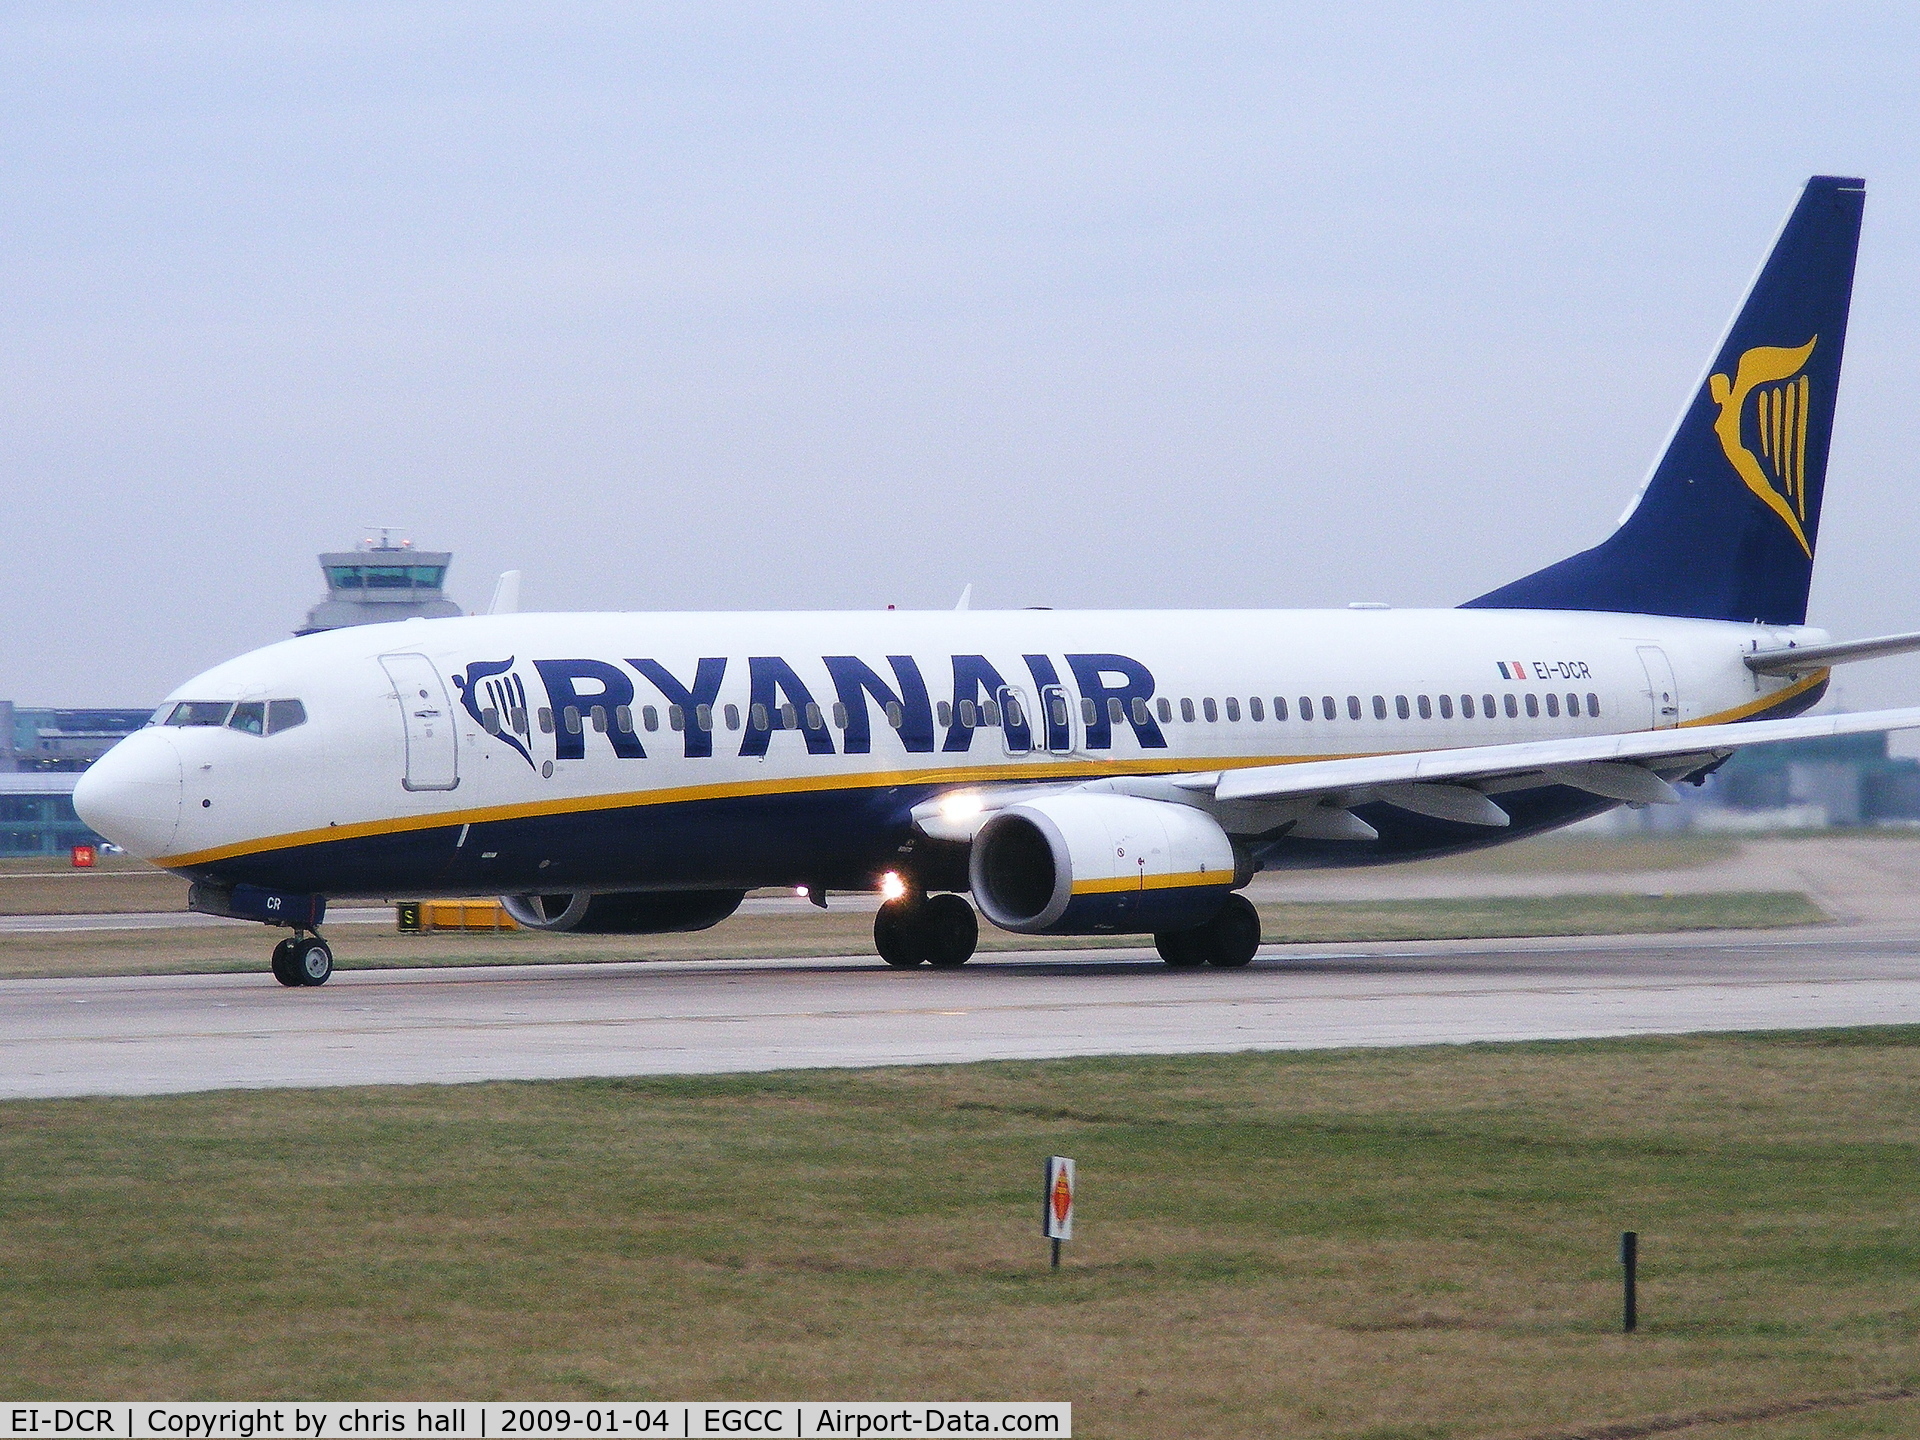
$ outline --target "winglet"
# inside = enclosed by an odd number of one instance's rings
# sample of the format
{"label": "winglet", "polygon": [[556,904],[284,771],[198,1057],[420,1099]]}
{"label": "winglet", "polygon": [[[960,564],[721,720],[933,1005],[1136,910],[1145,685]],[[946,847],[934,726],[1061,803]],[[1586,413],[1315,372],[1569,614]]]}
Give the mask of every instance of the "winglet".
{"label": "winglet", "polygon": [[486,613],[490,615],[514,614],[518,612],[521,574],[520,570],[511,570],[500,573]]}

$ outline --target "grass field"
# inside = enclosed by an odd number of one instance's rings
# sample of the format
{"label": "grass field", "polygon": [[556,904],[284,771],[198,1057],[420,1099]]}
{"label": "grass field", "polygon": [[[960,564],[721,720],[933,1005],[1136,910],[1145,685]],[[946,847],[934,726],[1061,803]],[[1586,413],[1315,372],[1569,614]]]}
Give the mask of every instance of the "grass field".
{"label": "grass field", "polygon": [[[1651,1434],[1649,1420],[1718,1411],[1777,1416],[1687,1431],[1740,1440],[1920,1434],[1920,1402],[1829,1403],[1920,1381],[1920,1028],[1782,1035],[1159,1059],[1103,1059],[715,1078],[284,1092],[8,1104],[0,1116],[0,1394],[8,1396],[1068,1398],[1081,1436],[1292,1436],[1376,1440]],[[1050,1275],[1036,1225],[1040,1162],[1050,1152],[1079,1160],[1082,1206],[1065,1270]],[[1643,1332],[1618,1334],[1617,1235],[1642,1233]]]}
{"label": "grass field", "polygon": [[[1269,940],[1309,942],[1582,934],[1635,934],[1697,929],[1764,928],[1824,922],[1828,918],[1803,895],[1791,891],[1661,895],[1589,895],[1340,903],[1289,903],[1262,905],[1264,933]],[[744,958],[872,953],[870,913],[831,910],[825,913],[740,915],[697,934],[653,936],[561,936],[522,932],[402,936],[381,925],[331,926],[327,935],[342,969],[461,965],[586,963],[595,961]],[[263,970],[274,936],[261,926],[0,935],[0,977],[166,974]],[[1141,945],[1144,937],[1024,937],[981,926],[982,951]]]}

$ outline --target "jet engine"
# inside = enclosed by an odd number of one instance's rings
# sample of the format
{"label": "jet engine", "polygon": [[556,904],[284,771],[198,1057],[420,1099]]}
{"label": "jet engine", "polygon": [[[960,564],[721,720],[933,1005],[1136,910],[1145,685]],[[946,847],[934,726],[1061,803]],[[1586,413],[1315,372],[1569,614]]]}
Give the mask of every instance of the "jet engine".
{"label": "jet engine", "polygon": [[1033,934],[1138,933],[1185,930],[1204,924],[1219,912],[1236,881],[1236,863],[1230,840],[1206,812],[1171,802],[1108,794],[1069,792],[1023,802],[995,812],[975,834],[970,857],[970,885],[980,910],[1001,929]]}
{"label": "jet engine", "polygon": [[733,915],[743,899],[744,890],[712,891],[530,894],[500,897],[505,910],[521,926],[534,931],[612,934],[653,934],[701,931]]}

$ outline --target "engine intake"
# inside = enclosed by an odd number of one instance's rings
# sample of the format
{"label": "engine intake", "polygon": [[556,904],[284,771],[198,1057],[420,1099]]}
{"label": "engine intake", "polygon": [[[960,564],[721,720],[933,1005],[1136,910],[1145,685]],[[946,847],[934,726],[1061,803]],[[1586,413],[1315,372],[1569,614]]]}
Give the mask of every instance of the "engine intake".
{"label": "engine intake", "polygon": [[976,833],[970,857],[970,886],[981,911],[999,928],[1031,934],[1141,933],[1186,929],[1206,923],[1217,913],[1236,882],[1236,864],[1229,838],[1211,816],[1195,808],[1162,801],[1103,794],[1069,793],[1030,800],[996,812]]}
{"label": "engine intake", "polygon": [[713,891],[532,894],[500,897],[504,908],[520,926],[534,931],[612,934],[654,934],[689,932],[707,929],[734,914],[745,895],[743,890]]}

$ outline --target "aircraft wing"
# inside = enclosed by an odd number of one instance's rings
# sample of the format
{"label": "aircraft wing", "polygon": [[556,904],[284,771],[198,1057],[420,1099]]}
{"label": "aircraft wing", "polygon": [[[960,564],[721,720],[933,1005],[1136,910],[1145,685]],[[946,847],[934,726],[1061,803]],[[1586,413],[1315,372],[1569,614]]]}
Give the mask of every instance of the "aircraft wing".
{"label": "aircraft wing", "polygon": [[[1301,798],[1380,786],[1484,791],[1510,780],[1564,784],[1620,800],[1657,803],[1675,798],[1659,770],[1680,774],[1746,746],[1778,741],[1920,728],[1920,707],[1870,712],[1736,723],[1467,748],[1335,759],[1172,776],[1172,783],[1185,791],[1210,792],[1218,802]],[[1395,804],[1395,795],[1378,796]],[[1444,803],[1448,796],[1427,797]]]}

